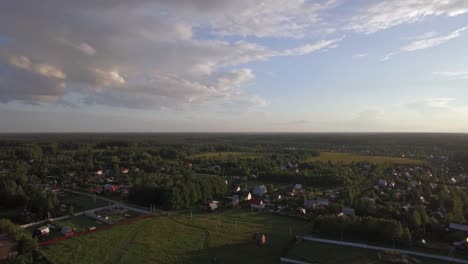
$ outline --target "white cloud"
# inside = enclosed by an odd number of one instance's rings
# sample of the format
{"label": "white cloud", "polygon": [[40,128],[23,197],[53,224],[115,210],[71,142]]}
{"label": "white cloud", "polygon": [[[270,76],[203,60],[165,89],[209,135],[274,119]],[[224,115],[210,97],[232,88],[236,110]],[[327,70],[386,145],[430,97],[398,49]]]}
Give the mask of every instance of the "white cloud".
{"label": "white cloud", "polygon": [[[335,5],[333,1],[324,1],[320,4],[301,0],[272,0],[261,5],[255,0],[223,1],[202,0],[192,1],[130,1],[118,0],[111,3],[91,1],[52,0],[40,3],[9,2],[0,9],[0,32],[15,40],[15,45],[0,45],[0,63],[6,61],[9,67],[0,80],[0,102],[20,101],[30,103],[61,101],[69,93],[78,94],[86,103],[138,108],[182,108],[213,101],[230,100],[239,104],[266,105],[265,100],[244,91],[244,86],[255,78],[254,73],[244,64],[284,56],[300,56],[336,47],[341,39],[318,38],[314,40],[308,39],[309,44],[283,50],[277,50],[236,37],[236,41],[227,41],[219,35],[292,38],[300,38],[314,31],[320,30],[324,24],[321,14]],[[201,30],[214,32],[198,39],[195,33]],[[58,14],[64,15],[58,24],[55,18]],[[27,10],[36,10],[32,14]]]}
{"label": "white cloud", "polygon": [[434,75],[436,75],[449,78],[452,79],[458,80],[461,79],[468,79],[468,71],[447,71],[443,72],[433,72]]}
{"label": "white cloud", "polygon": [[387,61],[394,55],[396,54],[392,52],[390,53],[389,53],[380,58],[381,61]]}
{"label": "white cloud", "polygon": [[429,113],[436,111],[437,112],[441,112],[445,114],[464,114],[468,113],[468,107],[456,105],[453,103],[457,100],[454,98],[448,98],[441,97],[439,98],[430,98],[419,100],[414,101],[406,104],[407,107],[420,111],[426,115]]}
{"label": "white cloud", "polygon": [[360,53],[356,54],[353,54],[352,57],[354,59],[361,59],[366,57],[370,54],[366,53]]}
{"label": "white cloud", "polygon": [[426,34],[426,36],[419,36],[418,39],[408,44],[401,47],[400,49],[403,51],[408,52],[425,49],[437,46],[445,43],[453,39],[455,39],[461,36],[462,32],[468,29],[468,27],[465,27],[458,29],[446,35],[441,35],[443,36],[431,34]]}
{"label": "white cloud", "polygon": [[347,29],[362,33],[374,33],[378,31],[386,29],[403,24],[418,22],[429,16],[456,16],[464,14],[468,12],[468,1],[464,0],[387,0],[372,4],[367,7],[360,10],[359,13],[350,19]]}

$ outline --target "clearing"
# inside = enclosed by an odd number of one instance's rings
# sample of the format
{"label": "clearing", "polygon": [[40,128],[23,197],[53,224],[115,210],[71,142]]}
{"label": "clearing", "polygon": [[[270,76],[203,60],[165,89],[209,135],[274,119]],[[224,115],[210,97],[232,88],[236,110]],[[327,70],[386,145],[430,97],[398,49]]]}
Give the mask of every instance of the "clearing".
{"label": "clearing", "polygon": [[361,162],[365,162],[381,164],[383,163],[398,164],[421,164],[425,162],[422,160],[407,158],[397,157],[377,156],[373,156],[354,154],[350,153],[330,152],[321,152],[319,157],[310,157],[305,161],[310,162],[319,161],[326,162],[330,161],[331,162],[340,162],[344,163]]}

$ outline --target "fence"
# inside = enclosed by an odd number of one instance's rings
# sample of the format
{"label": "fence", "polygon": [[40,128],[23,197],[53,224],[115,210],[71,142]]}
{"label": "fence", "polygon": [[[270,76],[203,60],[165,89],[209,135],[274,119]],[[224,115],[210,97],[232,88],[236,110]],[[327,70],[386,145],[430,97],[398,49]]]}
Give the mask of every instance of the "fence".
{"label": "fence", "polygon": [[308,237],[304,237],[304,240],[309,241],[339,245],[351,247],[367,249],[371,250],[388,251],[395,251],[401,254],[411,255],[416,256],[434,259],[456,263],[468,264],[468,260],[464,260],[451,257],[436,255],[412,251],[395,249],[375,246],[357,243],[347,242],[332,240],[316,238]]}
{"label": "fence", "polygon": [[153,217],[153,215],[145,214],[147,215],[142,215],[131,218],[117,223],[116,224],[99,227],[93,230],[90,230],[74,233],[70,235],[66,236],[58,237],[52,240],[42,242],[38,245],[42,247],[51,245],[67,239],[71,237],[78,237],[92,233],[109,229],[115,226],[126,224],[128,224],[137,220],[143,219],[146,218]]}
{"label": "fence", "polygon": [[[49,222],[58,221],[70,218],[70,215],[67,215],[59,217],[43,220],[26,224],[20,226],[20,227],[25,228],[27,228],[33,226],[44,224]],[[110,206],[92,209],[76,213],[74,216],[79,216],[84,214],[88,212],[92,212],[98,210],[114,207],[116,206],[114,205]],[[127,208],[123,206],[120,207],[124,207],[126,209],[135,211],[137,210],[131,209],[131,207]]]}

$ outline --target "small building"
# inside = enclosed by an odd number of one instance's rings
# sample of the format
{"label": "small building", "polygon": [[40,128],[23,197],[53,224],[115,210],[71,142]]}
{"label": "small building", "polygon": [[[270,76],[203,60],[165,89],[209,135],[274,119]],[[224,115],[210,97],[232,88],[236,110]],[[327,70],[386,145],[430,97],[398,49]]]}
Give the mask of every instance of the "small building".
{"label": "small building", "polygon": [[295,184],[294,189],[297,191],[301,192],[303,190],[302,185],[303,184]]}
{"label": "small building", "polygon": [[249,192],[242,192],[238,194],[240,201],[250,201],[252,198],[252,194]]}
{"label": "small building", "polygon": [[448,181],[452,184],[456,184],[457,182],[457,180],[453,177]]}
{"label": "small building", "polygon": [[212,201],[208,203],[207,207],[208,211],[212,212],[216,211],[216,210],[218,207],[218,202],[216,201]]}
{"label": "small building", "polygon": [[233,193],[238,193],[242,190],[241,189],[239,185],[235,185],[233,189],[232,190]]}
{"label": "small building", "polygon": [[387,184],[387,180],[383,179],[381,179],[378,181],[378,185],[381,187],[386,187],[388,183]]}
{"label": "small building", "polygon": [[265,245],[267,241],[266,239],[266,235],[263,233],[258,233],[258,232],[254,234],[253,238],[257,244],[258,245]]}
{"label": "small building", "polygon": [[6,260],[10,258],[16,251],[18,243],[14,240],[10,238],[7,234],[0,234],[0,261]]}
{"label": "small building", "polygon": [[74,232],[73,229],[67,226],[64,227],[63,226],[60,232],[61,235],[64,236],[69,236],[73,235]]}
{"label": "small building", "polygon": [[33,237],[43,238],[48,236],[50,234],[50,230],[48,226],[42,226],[33,231]]}
{"label": "small building", "polygon": [[265,208],[265,206],[264,202],[260,199],[255,198],[250,201],[250,204],[251,208],[255,209],[259,209],[260,210]]}
{"label": "small building", "polygon": [[103,188],[104,188],[104,191],[109,192],[114,192],[118,189],[117,188],[115,185],[111,184],[105,184]]}
{"label": "small building", "polygon": [[266,194],[267,192],[267,187],[266,189],[265,185],[259,185],[261,186],[256,186],[253,192],[254,195],[257,196],[262,196]]}
{"label": "small building", "polygon": [[305,208],[303,208],[299,207],[298,209],[297,207],[297,212],[302,215],[306,215],[307,212]]}
{"label": "small building", "polygon": [[415,188],[419,186],[420,184],[420,182],[416,181],[411,181],[410,183],[410,187],[413,188]]}
{"label": "small building", "polygon": [[317,197],[319,198],[317,198],[313,200],[304,200],[304,207],[308,209],[326,208],[329,206],[329,201],[328,199]]}
{"label": "small building", "polygon": [[129,169],[127,168],[123,168],[121,171],[122,174],[128,174],[129,173]]}
{"label": "small building", "polygon": [[104,173],[103,172],[102,170],[99,170],[95,172],[95,175],[100,176]]}
{"label": "small building", "polygon": [[343,207],[341,213],[341,214],[350,216],[354,216],[355,214],[355,210],[353,208],[347,207]]}
{"label": "small building", "polygon": [[432,191],[433,190],[438,186],[436,183],[435,183],[429,183],[429,185]]}
{"label": "small building", "polygon": [[234,195],[231,199],[231,203],[232,207],[237,207],[239,204],[240,200],[238,195]]}

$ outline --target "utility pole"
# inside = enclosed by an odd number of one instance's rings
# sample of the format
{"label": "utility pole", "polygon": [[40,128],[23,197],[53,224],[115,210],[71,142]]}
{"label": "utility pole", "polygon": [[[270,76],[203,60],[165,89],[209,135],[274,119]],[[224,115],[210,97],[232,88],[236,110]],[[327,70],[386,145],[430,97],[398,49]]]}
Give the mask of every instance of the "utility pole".
{"label": "utility pole", "polygon": [[290,233],[290,238],[292,238],[292,227],[290,224],[289,235]]}

